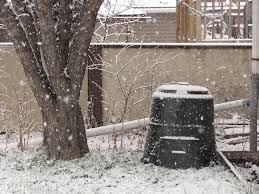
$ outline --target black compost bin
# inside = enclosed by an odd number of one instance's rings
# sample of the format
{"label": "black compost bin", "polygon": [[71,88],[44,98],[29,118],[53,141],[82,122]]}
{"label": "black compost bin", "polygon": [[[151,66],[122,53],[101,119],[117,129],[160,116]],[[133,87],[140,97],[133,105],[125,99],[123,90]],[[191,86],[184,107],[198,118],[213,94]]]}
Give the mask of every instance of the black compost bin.
{"label": "black compost bin", "polygon": [[199,168],[204,166],[208,166],[210,162],[214,160],[216,147],[215,142],[215,135],[213,123],[214,121],[214,111],[213,98],[210,94],[207,88],[185,84],[174,84],[172,85],[163,85],[158,88],[153,95],[153,99],[150,120],[150,127],[148,131],[143,157],[143,161],[149,163],[153,163],[157,165],[172,168],[188,168],[192,167]]}

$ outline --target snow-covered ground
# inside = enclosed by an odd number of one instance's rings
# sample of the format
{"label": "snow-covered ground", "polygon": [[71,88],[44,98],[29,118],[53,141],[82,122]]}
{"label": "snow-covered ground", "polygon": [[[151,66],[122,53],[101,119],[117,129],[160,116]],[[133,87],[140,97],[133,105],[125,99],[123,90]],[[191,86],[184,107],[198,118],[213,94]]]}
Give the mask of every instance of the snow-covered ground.
{"label": "snow-covered ground", "polygon": [[[142,137],[138,137],[134,138],[125,136],[121,147],[121,141],[117,142],[117,149],[113,149],[113,143],[108,136],[100,136],[102,137],[89,138],[89,145],[92,151],[81,159],[70,161],[57,161],[47,160],[45,152],[40,146],[40,137],[33,138],[27,151],[23,152],[18,152],[14,142],[7,145],[8,151],[6,157],[0,156],[0,193],[90,193],[162,193],[185,194],[252,194],[259,193],[259,190],[255,191],[254,184],[250,185],[250,191],[245,187],[227,170],[222,166],[214,166],[208,167],[198,170],[194,169],[180,170],[173,170],[155,166],[151,164],[144,164],[140,162],[143,146]],[[0,136],[0,153],[4,152],[5,145],[4,136]]]}

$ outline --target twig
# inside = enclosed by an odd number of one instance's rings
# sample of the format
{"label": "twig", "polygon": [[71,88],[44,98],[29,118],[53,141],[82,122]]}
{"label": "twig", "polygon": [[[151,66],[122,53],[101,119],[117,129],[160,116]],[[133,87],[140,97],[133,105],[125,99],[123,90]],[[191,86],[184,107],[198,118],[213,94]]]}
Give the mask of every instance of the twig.
{"label": "twig", "polygon": [[243,185],[245,187],[246,191],[246,192],[250,193],[251,188],[249,186],[247,182],[238,172],[232,164],[223,153],[219,150],[217,150],[218,153],[221,157],[225,163],[230,169],[231,171]]}

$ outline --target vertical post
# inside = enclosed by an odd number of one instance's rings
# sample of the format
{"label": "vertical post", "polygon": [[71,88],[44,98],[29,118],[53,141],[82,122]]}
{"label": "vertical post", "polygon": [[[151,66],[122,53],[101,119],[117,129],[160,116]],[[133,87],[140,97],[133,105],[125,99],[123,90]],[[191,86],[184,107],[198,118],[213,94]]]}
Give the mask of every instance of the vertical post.
{"label": "vertical post", "polygon": [[[200,16],[199,15],[199,14],[192,13],[192,10],[191,12],[189,8],[188,11],[188,30],[189,32],[188,39],[191,43],[192,42],[196,41],[196,30],[197,24],[196,26],[197,17],[196,15]],[[189,5],[191,9],[193,9],[197,10],[196,7],[196,2],[197,1],[191,0]]]}
{"label": "vertical post", "polygon": [[[198,13],[196,16],[196,42],[201,42],[201,17]],[[200,12],[201,12],[201,0],[196,0],[196,10]]]}
{"label": "vertical post", "polygon": [[187,41],[185,42],[192,42],[192,36],[193,32],[192,25],[192,19],[191,14],[189,10],[189,8],[192,8],[192,6],[191,2],[193,0],[190,0],[190,2],[187,2],[190,4],[187,4],[191,7],[185,7],[187,8],[186,11],[186,20],[187,18],[186,29],[187,29],[186,36],[187,37],[186,39]]}
{"label": "vertical post", "polygon": [[[221,21],[221,39],[223,39],[223,32],[224,26],[222,25],[224,25],[223,21],[224,19],[224,15],[222,15]],[[223,0],[220,0],[221,12],[221,14],[223,14],[224,10],[223,9]]]}
{"label": "vertical post", "polygon": [[102,66],[97,65],[95,64],[101,64],[103,63],[102,58],[102,48],[97,46],[91,46],[88,53],[87,64],[88,66],[95,65],[97,67],[92,69],[88,69],[88,102],[90,102],[90,106],[88,110],[89,123],[88,124],[89,126],[94,127],[101,126],[103,122],[103,110],[102,103],[103,97],[102,90],[99,88],[102,88]]}
{"label": "vertical post", "polygon": [[253,41],[252,48],[252,84],[251,82],[252,88],[251,100],[250,113],[250,151],[257,151],[257,117],[258,97],[259,77],[259,26],[259,2],[257,1],[253,1],[253,8],[252,12],[253,16],[252,21],[253,21],[252,30],[253,30],[252,37],[252,43]]}
{"label": "vertical post", "polygon": [[207,0],[204,0],[204,16],[205,14],[204,19],[204,25],[203,23],[204,28],[203,31],[204,29],[203,36],[203,40],[207,39],[206,38],[207,30],[206,28],[207,24],[207,20],[206,16],[207,12]]}
{"label": "vertical post", "polygon": [[215,39],[215,0],[212,0],[212,15],[213,19],[212,24],[212,39]]}
{"label": "vertical post", "polygon": [[179,16],[181,16],[180,11],[180,7],[179,0],[176,0],[176,40],[177,42],[181,42],[181,37],[180,39],[181,35],[181,20],[180,22],[181,17]]}
{"label": "vertical post", "polygon": [[189,42],[189,35],[188,37],[189,33],[189,7],[188,7],[190,4],[190,0],[185,0],[185,2],[188,6],[185,5],[184,8],[184,42]]}
{"label": "vertical post", "polygon": [[130,42],[129,41],[129,23],[127,23],[126,26],[126,43]]}
{"label": "vertical post", "polygon": [[240,0],[238,0],[238,12],[237,25],[237,39],[241,38],[240,37]]}
{"label": "vertical post", "polygon": [[246,3],[244,9],[245,9],[244,12],[243,20],[244,26],[244,37],[245,39],[248,38],[248,22],[247,18],[248,12],[248,6],[249,0],[246,0]]}
{"label": "vertical post", "polygon": [[[186,42],[187,38],[187,16],[186,12],[188,11],[188,7],[185,5],[180,2],[182,1],[177,0],[176,3],[176,21],[177,25],[176,28],[177,38],[177,42]],[[190,0],[183,0],[184,3],[189,4],[188,1]]]}
{"label": "vertical post", "polygon": [[229,25],[228,31],[229,33],[229,38],[233,37],[232,36],[232,0],[229,0],[229,23],[228,21]]}

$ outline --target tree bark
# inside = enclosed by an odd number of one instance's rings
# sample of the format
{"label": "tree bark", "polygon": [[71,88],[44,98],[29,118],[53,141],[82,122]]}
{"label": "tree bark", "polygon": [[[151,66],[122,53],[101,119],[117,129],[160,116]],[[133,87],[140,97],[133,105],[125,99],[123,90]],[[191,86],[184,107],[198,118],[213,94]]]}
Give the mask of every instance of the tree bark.
{"label": "tree bark", "polygon": [[77,158],[81,157],[86,154],[89,150],[87,144],[83,115],[80,107],[78,102],[69,101],[65,101],[61,99],[53,102],[53,105],[49,107],[44,107],[42,110],[42,114],[44,122],[44,138],[45,146],[47,147],[48,153],[49,158],[62,159],[64,160]]}
{"label": "tree bark", "polygon": [[[74,1],[70,0],[41,0],[29,1],[11,0],[13,1],[0,0],[0,22],[5,25],[19,57],[25,73],[27,80],[40,107],[44,124],[43,142],[47,149],[49,158],[56,159],[72,159],[84,156],[89,150],[87,144],[84,121],[81,109],[79,103],[80,92],[87,65],[86,61],[89,47],[95,26],[97,14],[103,0],[87,0],[81,2],[81,6],[77,18],[73,18],[71,7]],[[57,10],[53,9],[56,4]]]}

